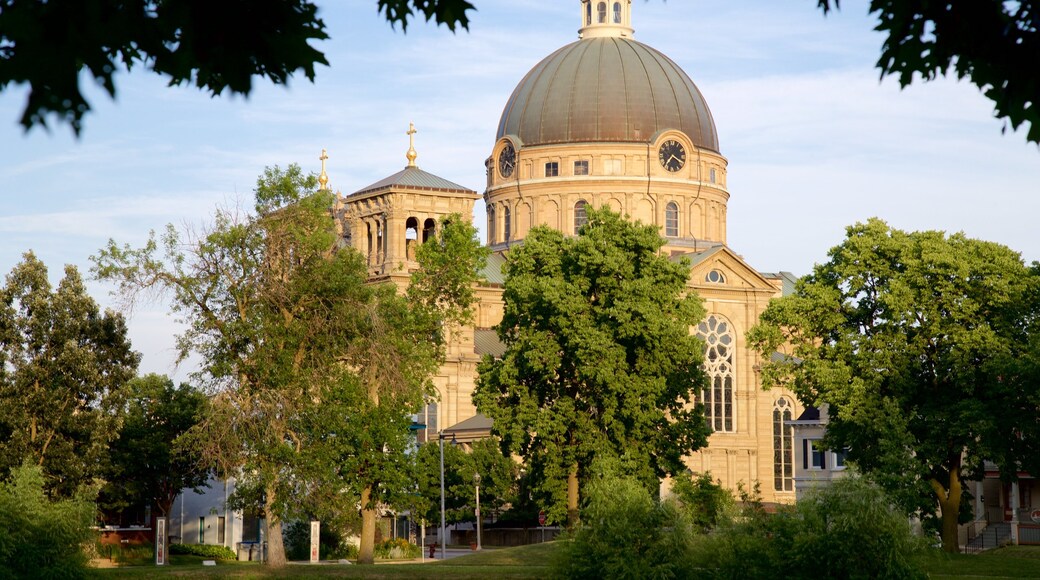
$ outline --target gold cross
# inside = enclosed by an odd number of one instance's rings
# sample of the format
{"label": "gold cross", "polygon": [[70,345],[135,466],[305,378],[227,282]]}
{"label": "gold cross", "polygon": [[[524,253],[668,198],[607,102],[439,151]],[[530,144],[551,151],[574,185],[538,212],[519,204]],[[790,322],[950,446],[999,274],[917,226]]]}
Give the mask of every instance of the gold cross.
{"label": "gold cross", "polygon": [[321,162],[321,173],[319,177],[320,190],[328,190],[328,185],[329,179],[326,170],[326,161],[328,157],[326,149],[322,148],[322,153],[319,159]]}
{"label": "gold cross", "polygon": [[414,148],[414,136],[417,132],[413,123],[409,122],[409,129],[406,133],[409,137],[410,146],[406,156],[408,160],[408,167],[417,167],[415,161],[417,157],[417,153]]}

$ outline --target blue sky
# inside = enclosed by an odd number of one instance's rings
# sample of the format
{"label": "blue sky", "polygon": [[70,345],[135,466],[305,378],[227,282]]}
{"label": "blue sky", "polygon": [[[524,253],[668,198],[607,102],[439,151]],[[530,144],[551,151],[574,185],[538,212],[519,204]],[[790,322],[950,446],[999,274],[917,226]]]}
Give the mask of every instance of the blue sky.
{"label": "blue sky", "polygon": [[[399,170],[406,162],[408,122],[416,123],[420,167],[481,192],[485,183],[483,161],[491,150],[503,104],[526,72],[555,49],[578,38],[578,0],[477,0],[470,31],[457,33],[416,21],[405,34],[393,30],[377,15],[374,0],[339,2],[318,0],[332,40],[319,44],[331,65],[319,69],[315,84],[298,77],[286,89],[261,82],[249,98],[210,97],[189,87],[167,88],[162,78],[141,69],[119,76],[116,102],[93,88],[88,95],[94,108],[78,141],[64,125],[24,134],[16,123],[27,92],[19,86],[0,94],[0,272],[6,274],[30,248],[47,263],[55,280],[67,262],[88,271],[88,258],[110,238],[136,245],[165,224],[203,224],[217,205],[248,204],[256,177],[267,165],[296,163],[318,172],[320,149],[328,148],[331,185],[346,195]],[[841,11],[824,18],[813,0],[635,0],[632,8],[637,39],[664,52],[686,70],[705,96],[715,118],[723,154],[729,159],[729,244],[756,269],[804,274],[843,238],[844,226],[876,215],[903,229],[940,229],[1005,243],[1030,261],[1040,259],[1040,239],[1033,224],[1040,213],[1040,151],[1019,133],[1003,134],[990,105],[971,84],[946,79],[901,90],[894,78],[880,81],[875,65],[882,40],[864,1],[845,0]],[[139,304],[130,317],[131,339],[144,356],[142,370],[184,377],[191,368],[172,369],[174,324],[162,303]],[[115,306],[108,287],[92,282],[90,289],[102,305]],[[484,226],[483,206],[478,202],[476,223]]]}

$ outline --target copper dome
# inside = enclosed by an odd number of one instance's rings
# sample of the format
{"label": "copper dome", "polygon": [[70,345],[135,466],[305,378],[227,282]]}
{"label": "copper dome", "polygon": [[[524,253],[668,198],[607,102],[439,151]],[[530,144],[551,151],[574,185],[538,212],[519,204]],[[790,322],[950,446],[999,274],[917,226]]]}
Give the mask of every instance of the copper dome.
{"label": "copper dome", "polygon": [[496,138],[514,134],[526,145],[589,142],[648,142],[661,130],[676,129],[688,135],[696,146],[719,152],[717,133],[710,111],[701,93],[679,66],[657,50],[631,39],[616,37],[598,37],[583,39],[563,47],[543,60],[530,71],[513,92],[502,114]]}

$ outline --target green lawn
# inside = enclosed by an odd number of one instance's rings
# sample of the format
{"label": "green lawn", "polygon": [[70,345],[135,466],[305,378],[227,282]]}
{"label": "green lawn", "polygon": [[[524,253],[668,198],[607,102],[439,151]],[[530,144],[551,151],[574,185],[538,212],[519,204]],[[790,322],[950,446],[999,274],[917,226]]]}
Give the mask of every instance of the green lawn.
{"label": "green lawn", "polygon": [[[202,567],[202,558],[190,556],[173,557],[171,566],[161,569],[152,566],[129,566],[120,568],[91,570],[90,578],[100,580],[159,578],[173,578],[298,579],[302,578],[393,579],[541,579],[549,576],[548,561],[557,544],[550,543],[512,548],[491,549],[441,562],[421,563],[382,563],[372,566],[326,564],[320,565],[291,565],[280,571],[271,571],[255,563],[221,562],[215,567]],[[921,558],[922,568],[934,579],[967,578],[993,579],[1000,578],[1040,578],[1040,547],[1009,547],[976,555],[931,553]]]}
{"label": "green lawn", "polygon": [[954,578],[1040,578],[1040,547],[1028,546],[1013,546],[985,552],[979,555],[968,555],[960,554],[948,555],[941,553],[930,554],[922,559],[922,566],[931,578],[939,579]]}
{"label": "green lawn", "polygon": [[329,564],[315,565],[293,564],[280,571],[268,570],[255,563],[237,562],[220,562],[214,567],[202,567],[202,558],[191,556],[173,556],[169,567],[159,569],[154,566],[129,566],[111,569],[91,570],[91,579],[104,580],[159,578],[174,578],[297,579],[301,578],[424,579],[534,579],[548,577],[548,558],[553,549],[552,543],[512,548],[492,549],[440,562],[420,563],[398,563],[386,562],[371,566]]}

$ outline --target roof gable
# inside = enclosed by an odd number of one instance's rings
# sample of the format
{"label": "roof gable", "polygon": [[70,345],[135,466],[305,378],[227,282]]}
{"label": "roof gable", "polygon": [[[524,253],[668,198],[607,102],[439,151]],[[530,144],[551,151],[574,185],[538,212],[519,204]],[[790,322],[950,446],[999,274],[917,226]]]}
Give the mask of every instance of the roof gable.
{"label": "roof gable", "polygon": [[[720,245],[696,254],[687,256],[691,259],[691,270],[690,285],[698,287],[740,288],[777,291],[776,286],[761,273],[750,266],[739,256],[726,246]],[[725,282],[709,282],[706,278],[713,269],[721,272],[725,278]]]}

